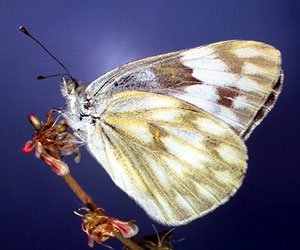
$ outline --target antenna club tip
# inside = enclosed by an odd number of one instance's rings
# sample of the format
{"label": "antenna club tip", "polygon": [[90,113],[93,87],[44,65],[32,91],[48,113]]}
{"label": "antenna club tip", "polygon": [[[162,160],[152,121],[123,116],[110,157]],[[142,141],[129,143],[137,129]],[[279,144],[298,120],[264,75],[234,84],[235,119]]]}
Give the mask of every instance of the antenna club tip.
{"label": "antenna club tip", "polygon": [[19,30],[24,33],[27,34],[29,34],[25,27],[23,26],[19,26]]}
{"label": "antenna club tip", "polygon": [[39,75],[38,77],[37,75],[37,80],[42,80],[46,78],[45,76]]}

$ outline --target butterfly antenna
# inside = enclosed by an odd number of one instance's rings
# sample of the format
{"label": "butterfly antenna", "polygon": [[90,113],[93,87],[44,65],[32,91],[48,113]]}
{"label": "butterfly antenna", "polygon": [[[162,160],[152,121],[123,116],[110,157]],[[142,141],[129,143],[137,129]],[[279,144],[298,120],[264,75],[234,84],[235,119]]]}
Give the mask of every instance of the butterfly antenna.
{"label": "butterfly antenna", "polygon": [[[60,75],[68,75],[73,80],[69,71],[62,62],[59,61],[44,45],[29,33],[25,27],[21,26],[20,25],[19,30],[29,37],[34,41],[41,47],[42,47],[44,51],[54,59],[67,73],[68,74],[57,74]],[[41,76],[39,76],[38,79],[43,79],[54,76],[58,76],[56,75],[52,75],[47,77]]]}
{"label": "butterfly antenna", "polygon": [[53,77],[62,76],[62,77],[66,75],[70,77],[71,78],[72,78],[70,74],[68,73],[60,73],[58,74],[49,75],[45,76],[41,75],[37,76],[37,79],[40,80],[41,80]]}

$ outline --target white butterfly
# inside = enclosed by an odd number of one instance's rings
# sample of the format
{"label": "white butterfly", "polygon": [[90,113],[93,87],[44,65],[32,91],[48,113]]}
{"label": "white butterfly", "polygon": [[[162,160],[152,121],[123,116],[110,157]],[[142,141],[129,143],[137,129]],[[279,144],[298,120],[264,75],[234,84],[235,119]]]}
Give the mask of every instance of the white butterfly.
{"label": "white butterfly", "polygon": [[67,108],[63,115],[71,127],[86,144],[89,151],[105,169],[115,184],[136,201],[152,218],[161,223],[171,225],[179,225],[184,224],[206,214],[228,200],[240,186],[246,170],[247,151],[244,141],[273,106],[280,92],[283,78],[280,52],[271,46],[260,42],[250,41],[232,40],[147,58],[123,65],[108,72],[87,86],[73,80],[63,81],[61,89],[67,103]]}

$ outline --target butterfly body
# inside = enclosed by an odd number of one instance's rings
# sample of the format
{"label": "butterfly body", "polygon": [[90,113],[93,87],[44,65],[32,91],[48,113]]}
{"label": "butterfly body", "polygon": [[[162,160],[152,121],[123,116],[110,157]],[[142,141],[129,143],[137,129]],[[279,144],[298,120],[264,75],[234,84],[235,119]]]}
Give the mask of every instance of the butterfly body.
{"label": "butterfly body", "polygon": [[177,225],[184,224],[207,213],[226,201],[240,186],[246,170],[247,151],[243,139],[246,139],[274,104],[280,91],[283,77],[280,66],[280,53],[271,46],[257,42],[236,40],[223,42],[139,60],[119,67],[105,74],[86,87],[72,80],[62,83],[62,92],[67,100],[67,109],[64,113],[65,118],[73,129],[86,144],[90,152],[105,169],[116,184],[139,204],[154,219],[164,224]]}

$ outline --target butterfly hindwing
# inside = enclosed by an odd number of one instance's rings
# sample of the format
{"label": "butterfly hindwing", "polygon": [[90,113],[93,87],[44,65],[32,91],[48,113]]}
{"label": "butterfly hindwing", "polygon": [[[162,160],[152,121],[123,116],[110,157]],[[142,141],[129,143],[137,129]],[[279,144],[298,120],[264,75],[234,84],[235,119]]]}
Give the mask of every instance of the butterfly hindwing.
{"label": "butterfly hindwing", "polygon": [[280,52],[271,46],[260,42],[250,41],[233,40],[215,43],[209,45],[147,58],[123,65],[107,73],[89,85],[86,91],[89,98],[97,98],[97,95],[110,92],[133,90],[157,93],[175,97],[195,105],[228,124],[241,138],[246,139],[254,127],[258,125],[274,104],[280,91],[283,77],[281,70],[281,61]]}
{"label": "butterfly hindwing", "polygon": [[224,123],[208,113],[188,103],[175,98],[155,93],[133,91],[109,92],[106,97],[108,102],[100,118],[96,120],[92,131],[87,139],[88,148],[106,170],[114,182],[140,205],[154,219],[164,224],[177,225],[183,224],[207,213],[226,201],[236,190],[240,185],[245,172],[247,155],[245,146],[242,140]]}

